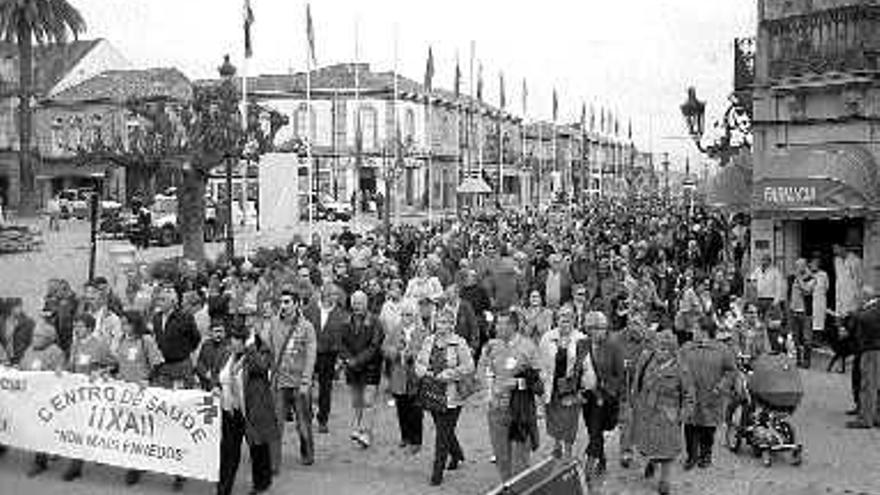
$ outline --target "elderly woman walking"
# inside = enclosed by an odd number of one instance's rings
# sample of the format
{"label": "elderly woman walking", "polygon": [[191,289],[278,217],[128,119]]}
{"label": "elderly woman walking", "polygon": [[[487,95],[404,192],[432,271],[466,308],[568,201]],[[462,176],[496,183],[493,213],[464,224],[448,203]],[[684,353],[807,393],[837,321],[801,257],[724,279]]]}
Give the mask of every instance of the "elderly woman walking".
{"label": "elderly woman walking", "polygon": [[399,306],[400,317],[394,324],[390,325],[382,346],[383,354],[389,365],[389,388],[395,403],[401,437],[400,447],[408,450],[410,454],[417,454],[422,444],[423,411],[416,402],[417,382],[415,376],[415,360],[426,335],[426,330],[421,321],[417,302],[412,299],[403,299]]}
{"label": "elderly woman walking", "polygon": [[658,466],[660,473],[657,493],[665,495],[671,492],[670,477],[672,465],[682,450],[682,422],[692,415],[695,404],[695,394],[693,380],[687,369],[679,358],[676,337],[671,331],[666,330],[657,334],[656,344],[642,353],[634,368],[635,374],[632,383],[632,392],[634,412],[633,439],[640,453],[647,458],[644,477],[652,479]]}
{"label": "elderly woman walking", "polygon": [[569,303],[561,307],[557,316],[557,326],[545,334],[541,339],[539,348],[540,352],[542,379],[545,384],[544,397],[547,433],[555,440],[554,457],[570,457],[577,434],[580,408],[578,375],[576,371],[579,358],[583,358],[586,348],[581,342],[586,342],[583,334],[575,329],[573,309]]}
{"label": "elderly woman walking", "polygon": [[737,371],[733,353],[728,346],[714,339],[715,335],[715,328],[710,319],[703,319],[700,325],[694,325],[694,340],[685,344],[681,351],[681,361],[691,372],[694,380],[696,403],[693,413],[685,422],[685,434],[687,457],[684,468],[688,471],[697,465],[702,468],[708,468],[712,462],[712,450],[716,428],[722,422],[724,414],[724,392],[729,381],[733,379]]}
{"label": "elderly woman walking", "polygon": [[425,337],[415,364],[416,375],[424,380],[438,382],[445,392],[443,401],[436,409],[431,411],[436,433],[433,468],[429,484],[436,486],[442,484],[444,470],[455,470],[464,459],[464,455],[456,435],[456,429],[462,406],[460,383],[474,372],[474,364],[470,349],[464,339],[454,333],[454,314],[445,307],[437,311],[434,321],[434,333]]}
{"label": "elderly woman walking", "polygon": [[[540,384],[538,350],[533,340],[521,333],[518,313],[505,311],[499,314],[495,322],[496,338],[489,341],[479,361],[478,377],[482,379],[489,392],[487,420],[489,425],[490,439],[501,479],[505,481],[528,468],[530,451],[537,448],[537,415],[535,409],[534,395],[543,393]],[[519,407],[521,393],[523,399],[523,407]]]}

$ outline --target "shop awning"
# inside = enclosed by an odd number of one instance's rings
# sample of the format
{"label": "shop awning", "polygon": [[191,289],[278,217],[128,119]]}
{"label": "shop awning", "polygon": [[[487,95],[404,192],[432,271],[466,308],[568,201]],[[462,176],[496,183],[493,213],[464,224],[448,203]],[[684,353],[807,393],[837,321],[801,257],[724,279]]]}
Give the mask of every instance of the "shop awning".
{"label": "shop awning", "polygon": [[460,194],[487,194],[492,192],[492,188],[481,178],[467,178],[457,187],[457,192]]}
{"label": "shop awning", "polygon": [[736,210],[748,210],[751,204],[752,192],[752,169],[737,165],[731,164],[716,174],[712,180],[708,192],[707,201],[711,206]]}
{"label": "shop awning", "polygon": [[855,145],[826,145],[789,150],[783,154],[776,155],[763,167],[755,167],[752,203],[754,213],[769,213],[793,216],[825,216],[829,215],[862,216],[877,211],[880,206],[876,162],[872,154],[866,149]]}

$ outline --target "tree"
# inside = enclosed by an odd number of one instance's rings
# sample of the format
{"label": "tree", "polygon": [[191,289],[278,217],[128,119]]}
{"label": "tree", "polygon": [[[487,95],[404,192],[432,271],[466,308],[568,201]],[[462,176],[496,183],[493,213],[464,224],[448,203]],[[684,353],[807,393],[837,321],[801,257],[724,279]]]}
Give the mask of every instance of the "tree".
{"label": "tree", "polygon": [[125,109],[140,121],[137,132],[125,139],[118,133],[107,141],[97,140],[78,150],[81,163],[104,161],[149,175],[154,174],[163,166],[170,165],[178,169],[182,176],[182,186],[177,190],[178,206],[178,224],[183,243],[184,258],[200,261],[204,259],[205,190],[211,170],[229,160],[237,162],[243,158],[258,163],[260,155],[273,150],[274,138],[279,129],[288,123],[287,118],[276,111],[265,108],[255,103],[249,104],[246,130],[241,124],[239,108],[240,94],[233,80],[227,77],[218,85],[193,85],[191,99],[184,101],[151,98],[130,100],[124,104]]}
{"label": "tree", "polygon": [[19,213],[23,216],[32,216],[36,209],[35,178],[33,155],[31,144],[33,128],[33,111],[30,100],[34,97],[33,78],[33,43],[65,43],[71,34],[75,38],[87,28],[81,13],[66,0],[0,0],[0,34],[5,40],[17,43],[19,56],[19,83],[18,94],[19,102],[18,117],[20,194]]}

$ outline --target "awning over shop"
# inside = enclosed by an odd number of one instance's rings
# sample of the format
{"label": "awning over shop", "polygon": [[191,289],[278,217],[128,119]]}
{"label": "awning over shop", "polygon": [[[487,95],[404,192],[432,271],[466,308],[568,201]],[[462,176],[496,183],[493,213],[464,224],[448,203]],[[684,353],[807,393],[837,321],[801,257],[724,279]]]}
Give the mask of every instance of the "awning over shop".
{"label": "awning over shop", "polygon": [[779,213],[793,216],[832,215],[861,216],[876,211],[880,205],[878,201],[879,190],[877,165],[872,154],[864,148],[853,145],[826,145],[791,150],[773,157],[764,167],[756,168],[754,172],[753,209],[756,213]]}
{"label": "awning over shop", "polygon": [[707,201],[712,206],[737,210],[746,210],[750,208],[752,193],[752,169],[736,165],[729,165],[715,175],[710,184],[708,192]]}
{"label": "awning over shop", "polygon": [[467,178],[457,187],[457,192],[460,194],[487,194],[492,192],[491,187],[481,178]]}

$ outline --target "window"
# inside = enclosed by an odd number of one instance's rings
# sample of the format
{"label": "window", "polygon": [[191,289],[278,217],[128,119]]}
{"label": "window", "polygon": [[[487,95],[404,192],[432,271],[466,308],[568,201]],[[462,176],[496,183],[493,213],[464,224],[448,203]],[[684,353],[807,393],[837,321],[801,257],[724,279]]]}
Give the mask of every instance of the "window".
{"label": "window", "polygon": [[371,106],[362,106],[359,111],[361,130],[363,142],[363,146],[366,148],[378,148],[379,144],[378,127],[378,114],[375,108]]}
{"label": "window", "polygon": [[70,128],[70,133],[69,138],[66,144],[67,147],[75,149],[80,148],[83,144],[83,123],[81,117],[75,117],[71,119]]}
{"label": "window", "polygon": [[415,141],[415,113],[413,109],[407,109],[405,113],[404,122],[404,135],[408,141]]}
{"label": "window", "polygon": [[[316,136],[316,121],[314,108],[310,109],[308,105],[303,102],[297,109],[294,114],[294,120],[295,126],[294,131],[296,136],[301,139],[305,139],[314,144]],[[309,133],[306,132],[307,125],[309,128]]]}
{"label": "window", "polygon": [[66,144],[66,137],[64,131],[64,122],[61,117],[57,117],[52,120],[50,135],[50,153],[56,156],[64,153]]}

